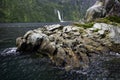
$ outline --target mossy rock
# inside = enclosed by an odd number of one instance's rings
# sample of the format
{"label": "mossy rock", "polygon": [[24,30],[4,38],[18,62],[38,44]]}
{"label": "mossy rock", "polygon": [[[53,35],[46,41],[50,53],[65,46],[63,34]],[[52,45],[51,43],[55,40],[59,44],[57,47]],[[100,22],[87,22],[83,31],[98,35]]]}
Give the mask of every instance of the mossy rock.
{"label": "mossy rock", "polygon": [[94,20],[94,22],[105,23],[117,26],[120,26],[120,17],[116,16],[108,16],[110,17],[101,18]]}
{"label": "mossy rock", "polygon": [[82,24],[80,23],[74,23],[75,26],[86,28],[90,28],[93,27],[94,23],[95,22],[90,22]]}
{"label": "mossy rock", "polygon": [[110,17],[106,17],[106,19],[112,21],[113,22],[120,23],[120,17],[118,16],[108,16]]}
{"label": "mossy rock", "polygon": [[97,22],[98,23],[104,23],[113,25],[118,26],[120,26],[120,17],[116,16],[108,16],[110,17],[99,18],[94,20],[90,22],[87,22],[83,24],[78,22],[74,23],[73,25],[80,27],[86,28],[90,28],[94,26],[93,25]]}

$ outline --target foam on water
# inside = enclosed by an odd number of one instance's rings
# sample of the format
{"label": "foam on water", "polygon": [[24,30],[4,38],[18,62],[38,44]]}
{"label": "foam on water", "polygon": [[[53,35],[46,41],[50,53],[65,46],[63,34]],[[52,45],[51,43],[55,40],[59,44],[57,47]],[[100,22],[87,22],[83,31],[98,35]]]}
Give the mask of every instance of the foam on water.
{"label": "foam on water", "polygon": [[19,55],[20,53],[16,51],[18,49],[15,47],[11,47],[13,48],[6,48],[5,51],[4,49],[0,55],[4,56],[13,55]]}

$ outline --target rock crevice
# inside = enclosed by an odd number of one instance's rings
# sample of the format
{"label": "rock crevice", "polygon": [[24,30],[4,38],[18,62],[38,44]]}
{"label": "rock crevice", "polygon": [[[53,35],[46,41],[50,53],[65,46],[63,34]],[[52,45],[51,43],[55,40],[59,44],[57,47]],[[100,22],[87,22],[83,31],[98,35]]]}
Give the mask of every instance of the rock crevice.
{"label": "rock crevice", "polygon": [[120,34],[119,30],[120,28],[115,26],[103,23],[97,23],[91,28],[89,28],[85,29],[81,27],[73,26],[63,26],[56,24],[58,25],[51,25],[40,28],[33,30],[28,31],[23,37],[20,37],[16,39],[17,49],[18,51],[27,52],[34,52],[38,54],[45,55],[47,55],[53,63],[57,66],[61,66],[67,68],[65,69],[70,69],[78,67],[85,68],[87,68],[91,62],[92,61],[96,60],[95,59],[96,54],[99,55],[106,55],[103,53],[111,52],[109,51],[114,51],[119,52],[120,50],[119,48],[115,49],[113,49],[116,44],[119,44],[120,38]]}

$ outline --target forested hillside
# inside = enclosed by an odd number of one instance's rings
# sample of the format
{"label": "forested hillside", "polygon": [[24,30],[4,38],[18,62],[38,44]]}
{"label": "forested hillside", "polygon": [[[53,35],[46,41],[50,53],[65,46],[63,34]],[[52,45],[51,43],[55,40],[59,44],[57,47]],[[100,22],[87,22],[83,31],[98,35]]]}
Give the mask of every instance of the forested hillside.
{"label": "forested hillside", "polygon": [[58,19],[57,15],[56,10],[59,10],[64,20],[70,21],[73,20],[71,21],[76,21],[83,17],[83,15],[84,15],[87,8],[93,4],[97,0],[0,0],[0,22],[57,22],[58,20]]}

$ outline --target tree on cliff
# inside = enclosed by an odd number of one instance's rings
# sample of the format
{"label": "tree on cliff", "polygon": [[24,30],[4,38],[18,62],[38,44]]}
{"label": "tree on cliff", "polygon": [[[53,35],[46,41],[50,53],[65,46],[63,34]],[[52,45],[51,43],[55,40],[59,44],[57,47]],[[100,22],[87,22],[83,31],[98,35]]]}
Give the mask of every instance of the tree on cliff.
{"label": "tree on cliff", "polygon": [[61,13],[63,13],[64,19],[67,20],[78,20],[83,17],[87,8],[93,4],[95,0],[1,0],[0,3],[0,22],[54,22],[58,21],[58,18],[54,11],[54,9],[56,9],[60,10]]}

